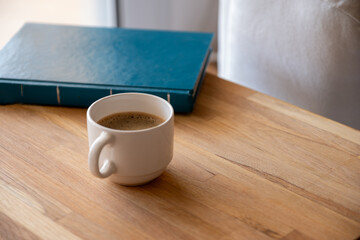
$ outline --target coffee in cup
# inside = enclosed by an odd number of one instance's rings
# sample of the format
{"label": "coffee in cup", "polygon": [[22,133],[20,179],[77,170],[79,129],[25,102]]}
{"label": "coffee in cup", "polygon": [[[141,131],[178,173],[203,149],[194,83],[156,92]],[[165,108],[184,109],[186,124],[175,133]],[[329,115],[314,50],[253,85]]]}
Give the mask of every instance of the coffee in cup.
{"label": "coffee in cup", "polygon": [[153,114],[142,112],[119,112],[107,116],[99,120],[97,123],[105,127],[118,130],[138,130],[150,128],[157,126],[164,122],[164,119]]}

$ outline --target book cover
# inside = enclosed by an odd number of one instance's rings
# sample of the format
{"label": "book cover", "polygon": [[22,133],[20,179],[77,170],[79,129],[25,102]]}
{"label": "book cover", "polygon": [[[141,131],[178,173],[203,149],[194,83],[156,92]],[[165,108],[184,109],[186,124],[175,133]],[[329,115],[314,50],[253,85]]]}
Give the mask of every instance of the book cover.
{"label": "book cover", "polygon": [[211,51],[210,45],[213,37],[213,33],[207,33],[109,28],[70,26],[26,23],[0,51],[0,104],[21,103],[87,107],[96,100],[107,95],[125,92],[142,92],[157,95],[171,102],[176,112],[191,112],[196,99]]}

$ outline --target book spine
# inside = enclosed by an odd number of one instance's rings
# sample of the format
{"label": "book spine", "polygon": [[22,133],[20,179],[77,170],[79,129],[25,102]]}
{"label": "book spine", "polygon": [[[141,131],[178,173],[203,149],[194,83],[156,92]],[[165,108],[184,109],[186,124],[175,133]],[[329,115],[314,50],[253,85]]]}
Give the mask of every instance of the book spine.
{"label": "book spine", "polygon": [[7,104],[18,103],[20,100],[22,96],[23,92],[23,86],[21,85],[9,82],[10,83],[4,82],[0,82],[0,104]]}
{"label": "book spine", "polygon": [[193,107],[194,99],[190,92],[184,91],[179,91],[152,89],[122,88],[117,87],[115,88],[99,86],[71,85],[63,84],[59,85],[44,83],[29,84],[24,82],[9,81],[0,80],[0,104],[7,104],[22,103],[27,104],[52,105],[78,107],[88,107],[95,101],[103,97],[114,94],[132,92],[146,93],[158,96],[170,102],[173,107],[175,112],[180,112],[184,113],[191,112]]}

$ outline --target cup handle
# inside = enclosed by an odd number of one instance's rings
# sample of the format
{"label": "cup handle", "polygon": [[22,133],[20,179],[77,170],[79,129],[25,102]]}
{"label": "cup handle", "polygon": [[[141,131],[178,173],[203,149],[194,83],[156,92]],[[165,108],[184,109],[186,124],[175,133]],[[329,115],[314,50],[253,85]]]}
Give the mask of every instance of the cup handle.
{"label": "cup handle", "polygon": [[98,138],[94,141],[90,148],[88,159],[88,165],[91,173],[95,176],[99,178],[104,178],[108,177],[116,171],[116,168],[114,164],[110,160],[106,159],[103,164],[100,170],[99,167],[99,157],[102,150],[105,145],[111,142],[113,137],[109,133],[103,132],[102,132]]}

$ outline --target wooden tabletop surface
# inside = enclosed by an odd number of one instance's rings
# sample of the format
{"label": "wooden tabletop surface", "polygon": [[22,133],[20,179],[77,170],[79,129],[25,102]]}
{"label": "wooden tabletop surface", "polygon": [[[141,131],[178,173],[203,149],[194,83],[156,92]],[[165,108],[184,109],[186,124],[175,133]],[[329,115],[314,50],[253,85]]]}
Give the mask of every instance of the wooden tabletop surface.
{"label": "wooden tabletop surface", "polygon": [[173,160],[164,174],[149,184],[139,187],[125,187],[93,177],[88,170],[87,161],[88,147],[86,125],[86,109],[27,105],[16,105],[0,106],[0,239],[254,239],[357,239],[360,235],[360,132],[335,122],[262,94],[220,79],[208,73],[192,114],[175,116],[175,151]]}

